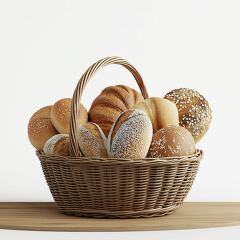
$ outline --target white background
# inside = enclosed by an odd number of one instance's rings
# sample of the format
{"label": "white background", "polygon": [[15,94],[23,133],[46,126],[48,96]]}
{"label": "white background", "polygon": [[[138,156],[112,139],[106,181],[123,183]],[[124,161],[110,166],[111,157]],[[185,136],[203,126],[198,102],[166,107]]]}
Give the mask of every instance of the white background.
{"label": "white background", "polygon": [[[52,104],[60,98],[71,97],[78,80],[89,65],[103,57],[116,55],[127,59],[139,70],[143,77],[150,95],[161,97],[174,88],[187,87],[195,89],[204,95],[212,107],[213,119],[210,130],[197,146],[206,152],[193,187],[187,198],[190,201],[240,201],[239,183],[240,179],[239,139],[240,131],[239,95],[240,65],[240,3],[236,0],[164,0],[131,0],[112,1],[108,0],[94,1],[62,1],[0,0],[0,85],[1,125],[0,192],[0,201],[53,201],[42,174],[39,162],[27,137],[27,126],[30,116],[41,107]],[[109,66],[97,73],[86,88],[83,98],[84,105],[88,108],[96,95],[107,85],[124,84],[137,88],[133,78],[126,70],[119,66]],[[145,235],[139,235],[144,239]]]}

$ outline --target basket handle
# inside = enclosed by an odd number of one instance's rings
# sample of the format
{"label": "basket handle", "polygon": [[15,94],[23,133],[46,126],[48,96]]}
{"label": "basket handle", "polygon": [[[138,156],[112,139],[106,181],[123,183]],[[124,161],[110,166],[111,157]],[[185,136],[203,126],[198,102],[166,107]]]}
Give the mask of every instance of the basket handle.
{"label": "basket handle", "polygon": [[78,142],[77,137],[77,117],[79,106],[84,88],[90,79],[96,71],[105,66],[112,64],[116,64],[124,66],[127,69],[131,72],[135,79],[140,89],[142,94],[145,99],[148,98],[148,94],[145,85],[141,76],[135,68],[129,63],[124,59],[117,57],[107,57],[98,61],[89,67],[83,75],[79,81],[77,85],[73,94],[71,107],[70,124],[70,129],[69,136],[70,144],[69,149],[70,147],[70,153],[72,157],[77,157],[82,155]]}

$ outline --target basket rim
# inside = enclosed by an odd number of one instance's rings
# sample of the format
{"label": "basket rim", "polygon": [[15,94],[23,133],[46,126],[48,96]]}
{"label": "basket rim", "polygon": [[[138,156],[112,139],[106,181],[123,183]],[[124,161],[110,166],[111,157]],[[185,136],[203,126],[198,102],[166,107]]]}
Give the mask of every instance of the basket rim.
{"label": "basket rim", "polygon": [[101,164],[106,165],[111,164],[109,165],[116,164],[148,164],[146,165],[155,164],[161,164],[165,165],[174,164],[182,162],[189,162],[198,160],[199,161],[202,159],[203,155],[203,151],[199,149],[197,149],[195,153],[191,155],[187,156],[176,157],[154,158],[133,159],[113,158],[109,158],[87,157],[74,157],[70,156],[50,155],[45,155],[44,153],[37,150],[36,154],[41,162],[48,162],[68,165],[71,164]]}

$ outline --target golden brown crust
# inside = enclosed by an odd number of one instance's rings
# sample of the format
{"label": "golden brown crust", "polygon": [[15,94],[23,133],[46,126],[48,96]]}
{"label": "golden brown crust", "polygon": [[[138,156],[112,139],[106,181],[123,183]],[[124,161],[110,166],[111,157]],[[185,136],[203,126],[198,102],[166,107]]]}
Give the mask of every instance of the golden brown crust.
{"label": "golden brown crust", "polygon": [[172,91],[166,94],[164,98],[165,98],[175,103],[178,109],[179,115],[180,125],[184,127],[190,131],[194,138],[196,143],[200,141],[206,133],[210,126],[211,121],[212,117],[211,110],[207,100],[198,92],[188,88],[179,88]]}
{"label": "golden brown crust", "polygon": [[[51,120],[53,124],[58,131],[59,133],[63,133],[67,134],[69,133],[70,123],[71,102],[72,101],[71,98],[66,98],[59,100],[53,105],[50,116],[51,116]],[[87,122],[88,118],[87,110],[85,108],[81,103],[79,106],[78,118],[77,122],[77,126],[79,126]]]}
{"label": "golden brown crust", "polygon": [[185,156],[192,155],[196,151],[194,139],[189,131],[183,127],[179,126],[168,126],[157,131],[153,136],[151,145],[148,154],[149,157],[157,158],[166,157],[170,157]]}
{"label": "golden brown crust", "polygon": [[41,151],[42,151],[43,148],[46,141],[50,138],[58,133],[54,126],[53,125],[50,119],[51,106],[47,106],[42,108],[33,114],[29,121],[28,126],[28,137],[32,145],[37,149]]}
{"label": "golden brown crust", "polygon": [[69,146],[69,138],[67,137],[65,137],[61,139],[54,145],[53,150],[53,154],[56,155],[64,156],[68,156],[70,155]]}
{"label": "golden brown crust", "polygon": [[78,130],[78,139],[79,145],[84,156],[87,157],[94,157],[107,158],[108,156],[107,151],[105,145],[106,141],[106,137],[101,129],[98,125],[94,123],[88,122],[81,126]]}
{"label": "golden brown crust", "polygon": [[154,133],[158,130],[162,128],[170,125],[174,125],[178,126],[179,125],[179,121],[178,112],[176,105],[170,101],[166,99],[156,97],[152,97],[147,99],[146,99],[142,102],[140,102],[133,107],[135,109],[139,109],[143,111],[147,114],[151,121],[153,126],[153,131]]}
{"label": "golden brown crust", "polygon": [[38,118],[48,118],[50,117],[50,113],[51,111],[52,105],[48,105],[50,106],[46,106],[40,109],[34,113],[31,117],[31,119]]}
{"label": "golden brown crust", "polygon": [[144,100],[141,94],[133,89],[129,87],[121,85],[111,86],[104,89],[100,94],[93,102],[89,111],[89,121],[97,123],[101,128],[105,134],[107,136],[113,123],[121,113],[131,108],[138,102]]}

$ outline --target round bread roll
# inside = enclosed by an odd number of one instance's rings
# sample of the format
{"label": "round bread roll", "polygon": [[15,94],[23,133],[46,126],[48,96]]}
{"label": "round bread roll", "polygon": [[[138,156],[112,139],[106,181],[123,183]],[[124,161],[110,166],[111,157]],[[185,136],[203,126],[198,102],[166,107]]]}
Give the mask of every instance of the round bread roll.
{"label": "round bread roll", "polygon": [[135,90],[129,87],[121,85],[112,86],[105,88],[97,98],[93,102],[89,111],[89,121],[97,123],[101,128],[107,137],[113,124],[120,114],[125,111],[133,107],[137,103],[144,100],[143,96]]}
{"label": "round bread roll", "polygon": [[146,113],[140,110],[127,110],[120,115],[117,119],[112,127],[108,137],[107,146],[108,153],[109,157],[118,158],[128,158],[132,159],[137,158],[145,158],[148,152],[151,143],[153,131],[151,122],[149,118]]}
{"label": "round bread roll", "polygon": [[178,126],[179,125],[178,112],[176,105],[172,102],[166,99],[156,97],[153,97],[146,99],[143,101],[136,104],[133,108],[143,110],[149,117],[152,123],[153,127],[153,131],[154,133],[158,130],[162,128],[170,125],[174,125]]}
{"label": "round bread roll", "polygon": [[196,143],[200,141],[207,131],[209,129],[212,117],[211,110],[207,100],[198,92],[188,88],[180,88],[172,91],[166,94],[164,98],[165,98],[175,103],[178,109],[179,115],[180,126],[182,126],[189,130],[193,136]]}
{"label": "round bread roll", "polygon": [[154,158],[169,157],[186,156],[194,154],[196,149],[195,148],[195,143],[193,137],[189,131],[183,127],[179,126],[168,126],[157,131],[153,136],[151,145],[149,151],[148,156]]}
{"label": "round bread roll", "polygon": [[28,137],[31,143],[37,150],[42,151],[44,145],[47,140],[58,133],[56,129],[53,125],[50,119],[50,114],[52,106],[47,106],[42,108],[33,114],[29,121],[28,126]]}
{"label": "round bread roll", "polygon": [[85,157],[92,157],[107,158],[108,156],[107,151],[105,146],[106,142],[106,137],[101,129],[98,125],[94,123],[89,122],[81,126],[78,130],[78,140],[80,148],[82,152]]}
{"label": "round bread roll", "polygon": [[53,155],[68,156],[70,155],[69,146],[69,138],[68,134],[56,134],[58,135],[53,136],[49,139],[48,140],[45,144],[43,150],[46,155]]}
{"label": "round bread roll", "polygon": [[[56,102],[53,106],[51,112],[51,120],[53,124],[58,131],[60,133],[67,134],[69,133],[70,123],[71,102],[72,101],[71,98],[65,98]],[[79,107],[77,125],[78,127],[83,124],[85,124],[88,120],[88,115],[87,111],[83,105],[81,104],[80,103]]]}

